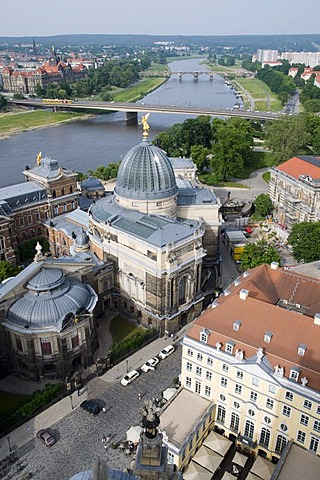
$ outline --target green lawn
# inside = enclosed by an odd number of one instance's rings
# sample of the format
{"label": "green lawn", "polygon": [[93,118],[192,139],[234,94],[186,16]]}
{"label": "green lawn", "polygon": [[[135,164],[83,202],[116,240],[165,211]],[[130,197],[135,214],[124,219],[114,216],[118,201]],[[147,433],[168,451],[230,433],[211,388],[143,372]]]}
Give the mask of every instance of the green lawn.
{"label": "green lawn", "polygon": [[141,327],[137,327],[134,323],[130,322],[127,318],[120,315],[117,315],[111,322],[110,327],[110,331],[114,343],[120,342],[122,340],[129,337],[136,332],[141,329]]}
{"label": "green lawn", "polygon": [[121,90],[117,90],[117,92],[113,94],[113,98],[115,101],[126,102],[134,102],[142,98],[149,93],[157,88],[166,81],[166,78],[160,77],[162,78],[157,77],[153,78],[147,78],[137,83],[131,87]]}
{"label": "green lawn", "polygon": [[266,182],[267,183],[271,182],[270,181],[270,172],[269,171],[265,172],[262,176],[263,178]]}
{"label": "green lawn", "polygon": [[266,152],[258,152],[254,151],[253,153],[252,151],[252,157],[249,161],[248,159],[244,167],[243,172],[239,177],[241,179],[248,179],[251,173],[256,170],[263,168],[269,167],[268,158]]}
{"label": "green lawn", "polygon": [[18,405],[22,402],[28,399],[28,396],[24,395],[13,394],[11,393],[0,391],[0,423],[12,413],[17,410]]}
{"label": "green lawn", "polygon": [[156,63],[152,63],[150,67],[146,70],[149,72],[168,72],[169,70],[167,66],[168,65]]}
{"label": "green lawn", "polygon": [[11,114],[5,114],[0,117],[0,134],[9,134],[18,133],[28,129],[43,126],[48,126],[59,123],[80,118],[81,118],[83,114],[70,112],[62,112],[42,111],[31,111],[23,113]]}

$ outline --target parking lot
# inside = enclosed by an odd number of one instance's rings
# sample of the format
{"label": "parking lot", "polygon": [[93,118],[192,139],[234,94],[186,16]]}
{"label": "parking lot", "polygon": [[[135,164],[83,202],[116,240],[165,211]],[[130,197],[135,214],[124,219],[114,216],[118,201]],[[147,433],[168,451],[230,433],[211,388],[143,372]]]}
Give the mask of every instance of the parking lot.
{"label": "parking lot", "polygon": [[[119,379],[114,383],[108,383],[100,378],[96,378],[90,382],[86,397],[94,399],[106,407],[106,413],[101,412],[94,416],[80,408],[76,408],[69,414],[54,424],[50,430],[57,439],[57,443],[48,449],[39,439],[34,438],[25,445],[15,451],[18,460],[7,468],[0,471],[0,478],[4,479],[25,480],[27,474],[32,474],[32,478],[40,480],[64,480],[69,478],[77,472],[90,469],[94,457],[99,456],[107,460],[110,467],[122,470],[130,467],[134,455],[129,455],[119,448],[112,448],[112,443],[120,443],[126,439],[126,432],[131,426],[139,423],[141,418],[139,411],[145,399],[160,398],[162,391],[171,386],[180,373],[181,365],[181,348],[179,344],[174,353],[167,358],[160,361],[155,370],[145,373],[141,372],[140,376],[127,386],[122,386]],[[102,442],[102,435],[110,437],[106,451]]]}

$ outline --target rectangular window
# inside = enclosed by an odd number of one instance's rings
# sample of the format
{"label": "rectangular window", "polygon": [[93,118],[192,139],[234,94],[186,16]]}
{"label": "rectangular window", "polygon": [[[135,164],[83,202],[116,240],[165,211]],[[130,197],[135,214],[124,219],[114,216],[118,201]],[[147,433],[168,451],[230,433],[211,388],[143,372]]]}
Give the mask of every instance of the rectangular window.
{"label": "rectangular window", "polygon": [[210,397],[211,395],[211,387],[207,386],[205,388],[205,396]]}
{"label": "rectangular window", "polygon": [[311,438],[309,450],[315,452],[313,453],[317,453],[319,443],[319,439],[315,437],[311,436]]}
{"label": "rectangular window", "polygon": [[257,400],[257,393],[252,391],[251,390],[250,396],[250,400],[254,402],[258,401]]}
{"label": "rectangular window", "polygon": [[208,335],[204,333],[201,333],[201,336],[200,341],[207,343]]}
{"label": "rectangular window", "polygon": [[79,335],[77,334],[71,337],[72,349],[73,347],[73,349],[79,346]]}
{"label": "rectangular window", "polygon": [[27,217],[28,224],[32,224],[32,217],[33,216],[29,215]]}
{"label": "rectangular window", "polygon": [[306,435],[306,433],[302,431],[298,430],[297,437],[297,441],[303,444],[304,444]]}
{"label": "rectangular window", "polygon": [[226,352],[231,353],[233,352],[233,345],[231,344],[226,344]]}
{"label": "rectangular window", "polygon": [[317,410],[317,414],[320,415],[320,405],[318,405]]}
{"label": "rectangular window", "polygon": [[45,355],[50,355],[52,354],[51,343],[47,338],[42,338],[41,341],[41,346],[42,354]]}
{"label": "rectangular window", "polygon": [[186,387],[191,388],[191,378],[190,377],[186,377]]}
{"label": "rectangular window", "polygon": [[201,392],[201,382],[197,381],[195,383],[195,393],[200,394]]}
{"label": "rectangular window", "polygon": [[24,219],[25,218],[21,217],[19,219],[20,226],[23,226],[24,224]]}
{"label": "rectangular window", "polygon": [[255,377],[253,377],[252,380],[252,385],[257,386],[259,386],[259,379]]}
{"label": "rectangular window", "polygon": [[313,429],[318,432],[320,432],[320,420],[315,420],[314,423]]}
{"label": "rectangular window", "polygon": [[228,372],[228,365],[227,364],[223,364],[222,366],[222,370],[226,372]]}
{"label": "rectangular window", "polygon": [[188,371],[192,371],[192,363],[191,362],[187,362],[186,366],[186,370]]}
{"label": "rectangular window", "polygon": [[305,400],[303,405],[304,407],[305,408],[311,410],[312,406],[312,402],[308,400]]}
{"label": "rectangular window", "polygon": [[210,381],[212,380],[212,372],[207,370],[206,373],[206,379]]}
{"label": "rectangular window", "polygon": [[308,426],[309,420],[309,416],[302,414],[300,420],[300,424],[307,426]]}
{"label": "rectangular window", "polygon": [[207,364],[211,366],[213,365],[213,359],[210,357],[208,357],[207,360]]}
{"label": "rectangular window", "polygon": [[174,464],[174,454],[172,452],[168,451],[168,458],[167,456],[168,460],[168,463]]}
{"label": "rectangular window", "polygon": [[290,417],[291,413],[291,407],[284,405],[283,408],[282,414],[285,416]]}
{"label": "rectangular window", "polygon": [[299,372],[295,370],[291,370],[290,373],[290,379],[297,381],[299,376]]}
{"label": "rectangular window", "polygon": [[289,392],[286,392],[285,397],[286,399],[292,401],[293,399],[293,393]]}
{"label": "rectangular window", "polygon": [[268,392],[274,394],[276,393],[276,386],[271,384],[269,384],[268,387]]}
{"label": "rectangular window", "polygon": [[236,384],[235,387],[235,393],[236,393],[240,395],[241,395],[242,391],[242,386],[238,384]]}
{"label": "rectangular window", "polygon": [[221,386],[226,387],[227,387],[227,378],[223,377],[221,379]]}
{"label": "rectangular window", "polygon": [[200,353],[197,354],[197,359],[198,361],[202,361],[203,359],[203,355]]}
{"label": "rectangular window", "polygon": [[196,368],[196,375],[201,376],[202,372],[202,368],[198,366]]}
{"label": "rectangular window", "polygon": [[20,336],[16,335],[15,337],[16,341],[16,344],[17,350],[23,352],[23,350],[22,341]]}
{"label": "rectangular window", "polygon": [[243,372],[238,370],[236,376],[238,377],[236,378],[242,379],[243,377]]}
{"label": "rectangular window", "polygon": [[193,350],[189,349],[187,351],[187,355],[189,356],[193,356]]}
{"label": "rectangular window", "polygon": [[272,399],[268,398],[267,397],[266,403],[266,407],[270,409],[273,409],[274,405],[274,401]]}

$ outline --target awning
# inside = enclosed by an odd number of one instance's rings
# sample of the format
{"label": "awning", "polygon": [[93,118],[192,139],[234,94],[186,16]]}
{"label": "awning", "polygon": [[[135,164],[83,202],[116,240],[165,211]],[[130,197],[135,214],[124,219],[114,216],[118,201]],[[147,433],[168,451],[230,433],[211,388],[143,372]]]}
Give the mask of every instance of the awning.
{"label": "awning", "polygon": [[211,478],[213,474],[201,466],[197,464],[192,461],[189,466],[186,472],[183,473],[183,479],[186,480],[211,480]]}
{"label": "awning", "polygon": [[232,443],[230,440],[219,434],[213,431],[208,435],[208,436],[203,444],[205,446],[218,453],[219,455],[224,456],[229,449]]}
{"label": "awning", "polygon": [[129,430],[126,432],[127,440],[130,441],[135,444],[139,442],[140,438],[140,434],[143,430],[143,428],[139,425],[134,425],[136,426],[131,426]]}
{"label": "awning", "polygon": [[206,447],[202,445],[198,451],[193,458],[193,461],[204,467],[211,472],[214,473],[220,465],[223,460],[223,459],[220,455]]}
{"label": "awning", "polygon": [[235,480],[236,478],[235,476],[228,472],[225,472],[222,478],[222,480]]}
{"label": "awning", "polygon": [[248,458],[249,457],[247,457],[243,455],[238,452],[236,452],[234,458],[233,456],[232,463],[234,463],[242,467],[244,467],[246,462]]}
{"label": "awning", "polygon": [[250,472],[254,474],[260,478],[264,480],[269,480],[276,466],[269,461],[259,456],[258,456],[256,460],[250,470]]}

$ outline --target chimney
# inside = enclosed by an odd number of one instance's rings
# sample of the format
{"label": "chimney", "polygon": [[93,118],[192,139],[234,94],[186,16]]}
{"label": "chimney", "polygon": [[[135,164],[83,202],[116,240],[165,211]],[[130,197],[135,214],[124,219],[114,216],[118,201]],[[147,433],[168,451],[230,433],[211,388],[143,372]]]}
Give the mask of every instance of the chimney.
{"label": "chimney", "polygon": [[316,313],[314,316],[314,324],[316,325],[320,325],[320,313]]}
{"label": "chimney", "polygon": [[277,270],[278,266],[279,268],[279,263],[274,261],[275,262],[271,262],[270,266],[272,270]]}
{"label": "chimney", "polygon": [[246,300],[249,294],[249,291],[245,289],[241,289],[239,293],[239,295],[240,299],[245,300]]}

